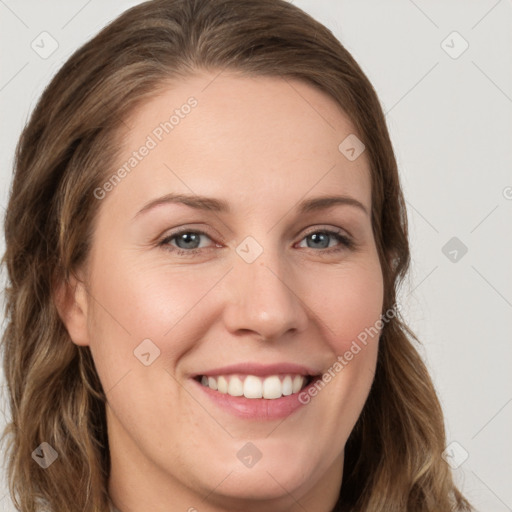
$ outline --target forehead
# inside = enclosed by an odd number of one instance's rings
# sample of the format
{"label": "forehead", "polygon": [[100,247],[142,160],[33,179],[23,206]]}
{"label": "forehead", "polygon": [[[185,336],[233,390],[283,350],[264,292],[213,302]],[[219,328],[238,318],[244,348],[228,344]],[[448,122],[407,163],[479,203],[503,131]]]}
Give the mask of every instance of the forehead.
{"label": "forehead", "polygon": [[270,205],[279,196],[283,204],[297,202],[301,197],[317,193],[336,192],[353,194],[370,209],[371,205],[371,187],[369,166],[365,152],[352,162],[338,149],[341,142],[356,133],[353,124],[333,98],[305,82],[277,77],[251,77],[217,72],[199,74],[180,81],[175,81],[160,89],[157,95],[139,105],[126,120],[126,128],[121,132],[122,150],[116,163],[116,169],[124,165],[127,175],[111,194],[111,202],[129,202],[134,205],[163,193],[175,191],[225,197],[242,207],[251,208],[253,199],[262,208],[267,196]]}

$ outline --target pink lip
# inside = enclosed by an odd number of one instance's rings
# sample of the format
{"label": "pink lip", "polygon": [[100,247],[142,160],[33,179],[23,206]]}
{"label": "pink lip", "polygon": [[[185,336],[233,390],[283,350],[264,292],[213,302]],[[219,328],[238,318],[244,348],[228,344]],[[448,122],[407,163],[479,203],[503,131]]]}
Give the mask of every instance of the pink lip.
{"label": "pink lip", "polygon": [[213,376],[235,374],[242,374],[253,375],[262,377],[270,375],[291,374],[309,375],[317,377],[320,373],[306,367],[292,364],[259,365],[252,363],[233,365],[207,371],[197,375],[191,379],[192,383],[200,389],[218,407],[238,417],[255,421],[275,420],[287,417],[305,405],[299,399],[299,395],[307,391],[309,387],[314,385],[315,377],[301,392],[275,399],[250,399],[243,397],[234,397],[228,394],[224,394],[203,385],[198,380],[198,376]]}
{"label": "pink lip", "polygon": [[[235,397],[210,389],[192,378],[192,382],[196,385],[221,409],[241,418],[256,421],[274,420],[286,417],[305,405],[298,400],[298,393],[275,399],[250,399],[243,397]],[[303,390],[307,390],[308,386]]]}
{"label": "pink lip", "polygon": [[[304,405],[298,398],[300,394],[296,393],[276,399],[250,399],[243,397],[234,397],[228,394],[224,394],[203,385],[198,381],[200,376],[213,376],[236,374],[252,375],[262,377],[273,375],[295,374],[315,377],[319,376],[321,372],[306,366],[290,363],[262,364],[247,362],[202,371],[192,376],[192,381],[216,405],[222,409],[238,417],[255,421],[282,419],[290,415]],[[302,393],[314,384],[314,380],[300,392]]]}
{"label": "pink lip", "polygon": [[321,372],[308,367],[291,363],[279,363],[267,365],[245,362],[208,370],[194,375],[194,377],[201,376],[214,376],[234,374],[243,374],[263,377],[271,375],[288,374],[297,374],[311,376],[318,376]]}

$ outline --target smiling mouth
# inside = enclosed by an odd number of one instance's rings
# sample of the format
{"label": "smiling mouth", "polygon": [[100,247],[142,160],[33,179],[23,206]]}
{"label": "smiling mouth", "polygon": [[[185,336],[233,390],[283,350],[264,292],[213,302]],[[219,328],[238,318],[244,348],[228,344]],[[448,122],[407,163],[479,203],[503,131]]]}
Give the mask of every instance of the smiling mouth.
{"label": "smiling mouth", "polygon": [[252,375],[232,374],[228,375],[207,376],[201,375],[194,378],[202,385],[217,392],[235,397],[244,397],[250,399],[266,399],[271,400],[298,393],[312,382],[316,377],[308,375],[292,374],[288,374],[270,375],[265,377],[261,377]]}

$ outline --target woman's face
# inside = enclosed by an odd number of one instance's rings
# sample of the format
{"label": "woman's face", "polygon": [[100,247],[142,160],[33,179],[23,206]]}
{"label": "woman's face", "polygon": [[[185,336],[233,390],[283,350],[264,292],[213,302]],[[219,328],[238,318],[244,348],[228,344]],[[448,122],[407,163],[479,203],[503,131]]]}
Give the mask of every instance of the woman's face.
{"label": "woman's face", "polygon": [[[338,494],[342,474],[344,446],[366,400],[374,376],[379,336],[369,336],[365,345],[356,338],[379,320],[383,303],[383,281],[371,223],[371,185],[368,159],[351,137],[340,145],[355,129],[331,97],[300,81],[211,73],[184,80],[138,108],[127,121],[122,136],[124,145],[109,185],[96,192],[99,210],[87,269],[88,291],[77,295],[83,322],[76,321],[69,331],[75,343],[89,345],[107,397],[107,418],[112,467],[109,485],[113,501],[122,510],[172,510],[330,510]],[[318,200],[325,197],[351,198],[328,202]]]}

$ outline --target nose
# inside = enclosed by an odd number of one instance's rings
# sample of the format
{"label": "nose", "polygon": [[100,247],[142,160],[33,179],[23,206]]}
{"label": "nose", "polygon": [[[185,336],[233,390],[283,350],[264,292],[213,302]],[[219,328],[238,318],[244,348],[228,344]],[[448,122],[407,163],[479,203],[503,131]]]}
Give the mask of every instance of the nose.
{"label": "nose", "polygon": [[296,283],[289,267],[285,269],[285,263],[277,257],[270,258],[268,252],[252,263],[248,263],[240,259],[235,262],[235,267],[230,274],[230,282],[226,283],[230,291],[229,298],[224,309],[224,321],[228,330],[234,334],[251,333],[266,341],[278,340],[287,334],[301,332],[306,329],[308,321],[307,307],[305,303],[306,298],[301,296]]}

